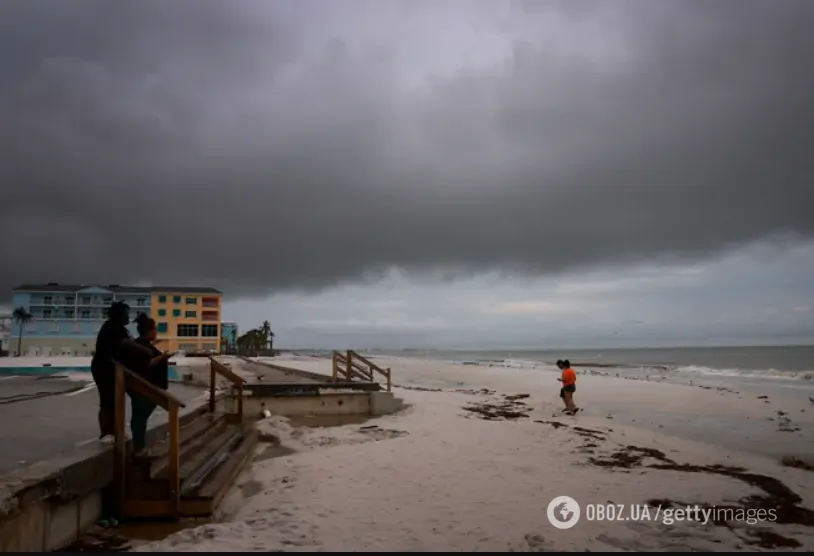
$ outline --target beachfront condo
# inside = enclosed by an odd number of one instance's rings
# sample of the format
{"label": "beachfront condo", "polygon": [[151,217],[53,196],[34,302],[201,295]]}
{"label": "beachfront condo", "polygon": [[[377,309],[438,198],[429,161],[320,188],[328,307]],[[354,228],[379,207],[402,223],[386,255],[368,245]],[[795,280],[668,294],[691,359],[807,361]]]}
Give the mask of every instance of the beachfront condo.
{"label": "beachfront condo", "polygon": [[[94,351],[96,335],[105,319],[105,310],[115,301],[124,301],[130,305],[132,319],[139,313],[147,314],[156,320],[160,342],[156,345],[162,350],[215,353],[220,352],[222,292],[212,287],[149,287],[113,285],[66,285],[53,282],[46,284],[28,284],[13,288],[13,309],[22,308],[32,317],[23,326],[21,355],[36,356],[88,356]],[[16,354],[20,331],[20,322],[12,322],[9,338],[9,350]],[[131,331],[135,336],[135,326],[130,324]]]}

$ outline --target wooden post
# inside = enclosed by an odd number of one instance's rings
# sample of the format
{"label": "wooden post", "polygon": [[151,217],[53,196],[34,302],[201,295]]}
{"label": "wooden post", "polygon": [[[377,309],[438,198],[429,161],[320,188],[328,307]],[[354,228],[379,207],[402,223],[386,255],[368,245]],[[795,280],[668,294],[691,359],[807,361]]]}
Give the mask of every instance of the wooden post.
{"label": "wooden post", "polygon": [[391,369],[389,368],[387,368],[387,376],[386,374],[387,382],[387,391],[390,392],[391,390]]}
{"label": "wooden post", "polygon": [[332,351],[332,375],[333,381],[337,382],[338,370],[338,352],[334,351]]}
{"label": "wooden post", "polygon": [[346,366],[345,370],[346,376],[346,380],[351,383],[352,377],[351,373],[352,369],[352,362],[353,350],[347,350],[346,355],[346,362],[345,360]]}
{"label": "wooden post", "polygon": [[172,403],[168,409],[169,433],[169,450],[168,454],[169,460],[169,470],[170,510],[173,518],[180,518],[180,434],[179,411],[178,406]]}
{"label": "wooden post", "polygon": [[215,413],[215,399],[216,377],[216,373],[214,368],[215,362],[210,360],[210,386],[209,405],[209,409],[210,413]]}
{"label": "wooden post", "polygon": [[243,422],[243,403],[244,387],[242,381],[236,385],[238,392],[238,408],[237,412],[238,418],[238,422],[241,423]]}
{"label": "wooden post", "polygon": [[125,424],[126,396],[125,374],[121,365],[116,362],[115,367],[114,414],[114,433],[115,437],[114,458],[114,497],[118,512],[123,514],[126,497],[126,468],[127,464],[126,453]]}

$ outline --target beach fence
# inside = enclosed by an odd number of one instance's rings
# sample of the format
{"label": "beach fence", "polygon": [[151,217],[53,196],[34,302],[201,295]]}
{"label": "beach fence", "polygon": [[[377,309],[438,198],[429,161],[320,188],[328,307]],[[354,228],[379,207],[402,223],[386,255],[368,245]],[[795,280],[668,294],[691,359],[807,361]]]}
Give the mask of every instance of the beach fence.
{"label": "beach fence", "polygon": [[391,369],[380,367],[365,357],[352,350],[348,350],[344,352],[332,351],[332,375],[334,381],[343,380],[350,382],[356,381],[374,382],[377,374],[386,379],[386,390],[391,392]]}

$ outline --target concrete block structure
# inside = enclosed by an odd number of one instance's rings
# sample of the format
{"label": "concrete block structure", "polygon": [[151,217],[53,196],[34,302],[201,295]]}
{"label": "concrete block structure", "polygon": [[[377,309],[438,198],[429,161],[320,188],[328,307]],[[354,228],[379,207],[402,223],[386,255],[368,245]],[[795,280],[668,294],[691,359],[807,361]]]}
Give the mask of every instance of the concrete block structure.
{"label": "concrete block structure", "polygon": [[[26,284],[13,289],[12,309],[22,307],[33,317],[23,328],[21,356],[90,356],[95,348],[96,336],[106,317],[106,309],[115,301],[125,301],[131,307],[131,319],[138,313],[145,313],[157,321],[160,349],[176,351],[216,353],[220,351],[222,292],[212,287],[151,287],[112,285],[66,285],[53,282],[46,284]],[[19,324],[12,322],[8,340],[11,353],[16,353],[20,331]],[[130,324],[131,331],[135,336],[135,325]]]}

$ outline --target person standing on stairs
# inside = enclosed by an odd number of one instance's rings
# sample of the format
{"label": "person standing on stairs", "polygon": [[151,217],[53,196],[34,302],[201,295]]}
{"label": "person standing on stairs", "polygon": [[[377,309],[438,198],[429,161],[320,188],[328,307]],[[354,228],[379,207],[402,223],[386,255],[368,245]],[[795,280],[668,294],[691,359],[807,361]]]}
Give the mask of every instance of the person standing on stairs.
{"label": "person standing on stairs", "polygon": [[119,359],[124,351],[132,351],[139,352],[144,349],[135,342],[126,327],[129,323],[129,307],[125,302],[113,302],[107,312],[107,319],[99,330],[91,363],[91,373],[99,395],[99,404],[98,419],[100,430],[100,439],[104,442],[113,442],[115,432],[115,360]]}
{"label": "person standing on stairs", "polygon": [[[167,390],[169,386],[169,359],[175,354],[171,352],[162,352],[154,346],[157,336],[157,328],[156,323],[153,319],[142,313],[136,318],[138,337],[135,341],[143,350],[126,362],[127,366],[151,384],[163,390]],[[148,420],[157,406],[150,400],[132,391],[127,391],[131,401],[131,427],[134,458],[149,454],[146,447],[146,436]]]}

